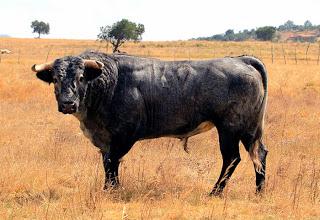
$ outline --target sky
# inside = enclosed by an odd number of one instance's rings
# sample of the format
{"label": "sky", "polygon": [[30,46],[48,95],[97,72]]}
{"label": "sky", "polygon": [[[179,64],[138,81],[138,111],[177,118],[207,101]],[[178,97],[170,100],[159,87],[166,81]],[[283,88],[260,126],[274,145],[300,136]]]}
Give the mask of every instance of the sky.
{"label": "sky", "polygon": [[314,24],[320,24],[320,0],[270,0],[266,1],[252,0],[162,0],[155,1],[151,0],[37,0],[0,0],[0,34],[6,34],[13,37],[26,38],[31,38],[36,36],[30,27],[32,21],[35,20],[43,21],[50,24],[50,34],[42,37],[47,38],[70,39],[96,39],[100,26],[110,25],[124,18],[134,22],[144,24],[145,28],[145,32],[142,37],[146,41],[185,40],[196,37],[203,37],[223,33],[228,29],[232,29],[236,31],[255,28],[268,25],[274,26],[278,26],[284,23],[288,20],[292,20],[296,24],[303,24],[306,20],[310,20]]}

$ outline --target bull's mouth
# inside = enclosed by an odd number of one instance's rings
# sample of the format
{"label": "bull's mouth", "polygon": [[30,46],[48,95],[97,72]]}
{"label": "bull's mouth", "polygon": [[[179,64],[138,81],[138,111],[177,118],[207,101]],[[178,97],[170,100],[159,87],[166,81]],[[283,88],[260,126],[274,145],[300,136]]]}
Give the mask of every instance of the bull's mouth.
{"label": "bull's mouth", "polygon": [[71,114],[76,113],[76,110],[70,109],[63,109],[61,112],[64,114]]}
{"label": "bull's mouth", "polygon": [[70,105],[67,105],[59,106],[58,111],[63,113],[64,114],[72,114],[77,112],[77,106],[74,104]]}

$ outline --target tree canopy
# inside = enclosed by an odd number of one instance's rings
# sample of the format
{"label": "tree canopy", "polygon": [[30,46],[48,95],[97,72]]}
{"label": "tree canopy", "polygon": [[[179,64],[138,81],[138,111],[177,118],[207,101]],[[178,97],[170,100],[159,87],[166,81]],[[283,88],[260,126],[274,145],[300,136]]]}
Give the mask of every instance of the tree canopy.
{"label": "tree canopy", "polygon": [[110,42],[113,46],[113,52],[119,52],[119,48],[123,43],[127,41],[132,41],[130,40],[137,42],[141,40],[142,38],[142,34],[144,33],[145,29],[143,24],[137,24],[126,19],[122,19],[122,20],[115,23],[111,26],[105,26],[100,28],[100,32],[97,37],[101,40]]}
{"label": "tree canopy", "polygon": [[49,34],[50,28],[49,23],[46,23],[42,21],[41,21],[36,20],[31,23],[31,28],[33,29],[33,33],[38,33],[38,38],[40,38],[40,35],[43,34]]}
{"label": "tree canopy", "polygon": [[256,30],[256,33],[257,39],[265,41],[269,41],[273,39],[276,32],[276,28],[271,26],[264,26],[266,27],[261,27]]}
{"label": "tree canopy", "polygon": [[276,27],[267,26],[249,30],[245,29],[236,33],[231,29],[227,30],[224,34],[219,34],[213,35],[209,37],[202,37],[194,38],[192,39],[203,40],[228,41],[233,41],[256,40],[273,40],[280,36],[280,32],[293,32],[314,31],[316,34],[315,38],[320,36],[320,25],[316,25],[312,24],[310,20],[306,20],[303,25],[296,25],[292,20],[288,20],[283,24],[276,28]]}

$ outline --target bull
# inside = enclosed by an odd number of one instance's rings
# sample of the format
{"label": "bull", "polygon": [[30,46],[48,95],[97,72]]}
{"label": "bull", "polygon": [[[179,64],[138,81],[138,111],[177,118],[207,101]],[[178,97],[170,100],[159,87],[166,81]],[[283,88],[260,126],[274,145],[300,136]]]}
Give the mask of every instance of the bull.
{"label": "bull", "polygon": [[119,160],[129,151],[136,141],[153,138],[164,137],[175,137],[181,139],[186,147],[187,138],[208,130],[215,126],[219,136],[219,141],[223,162],[220,175],[210,194],[215,195],[221,195],[226,184],[240,161],[239,146],[240,140],[248,152],[253,162],[256,178],[256,191],[261,193],[265,184],[267,147],[262,143],[264,118],[267,100],[267,74],[265,66],[259,59],[250,56],[228,57],[217,59],[198,61],[165,61],[122,54],[108,54],[87,51],[77,56],[67,56],[48,63],[33,65],[32,69],[40,80],[54,84],[54,89],[59,111],[65,114],[72,114],[79,120],[82,131],[101,152],[105,174],[105,187],[115,186],[119,184],[118,172]]}

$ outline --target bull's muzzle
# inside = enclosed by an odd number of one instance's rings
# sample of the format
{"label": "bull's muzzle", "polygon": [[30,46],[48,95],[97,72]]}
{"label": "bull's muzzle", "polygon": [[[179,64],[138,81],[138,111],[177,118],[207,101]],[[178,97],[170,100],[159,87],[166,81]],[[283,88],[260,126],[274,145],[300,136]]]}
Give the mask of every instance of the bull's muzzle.
{"label": "bull's muzzle", "polygon": [[77,106],[75,102],[69,101],[65,101],[61,103],[58,108],[59,112],[61,112],[65,114],[72,114],[76,112],[77,110]]}

